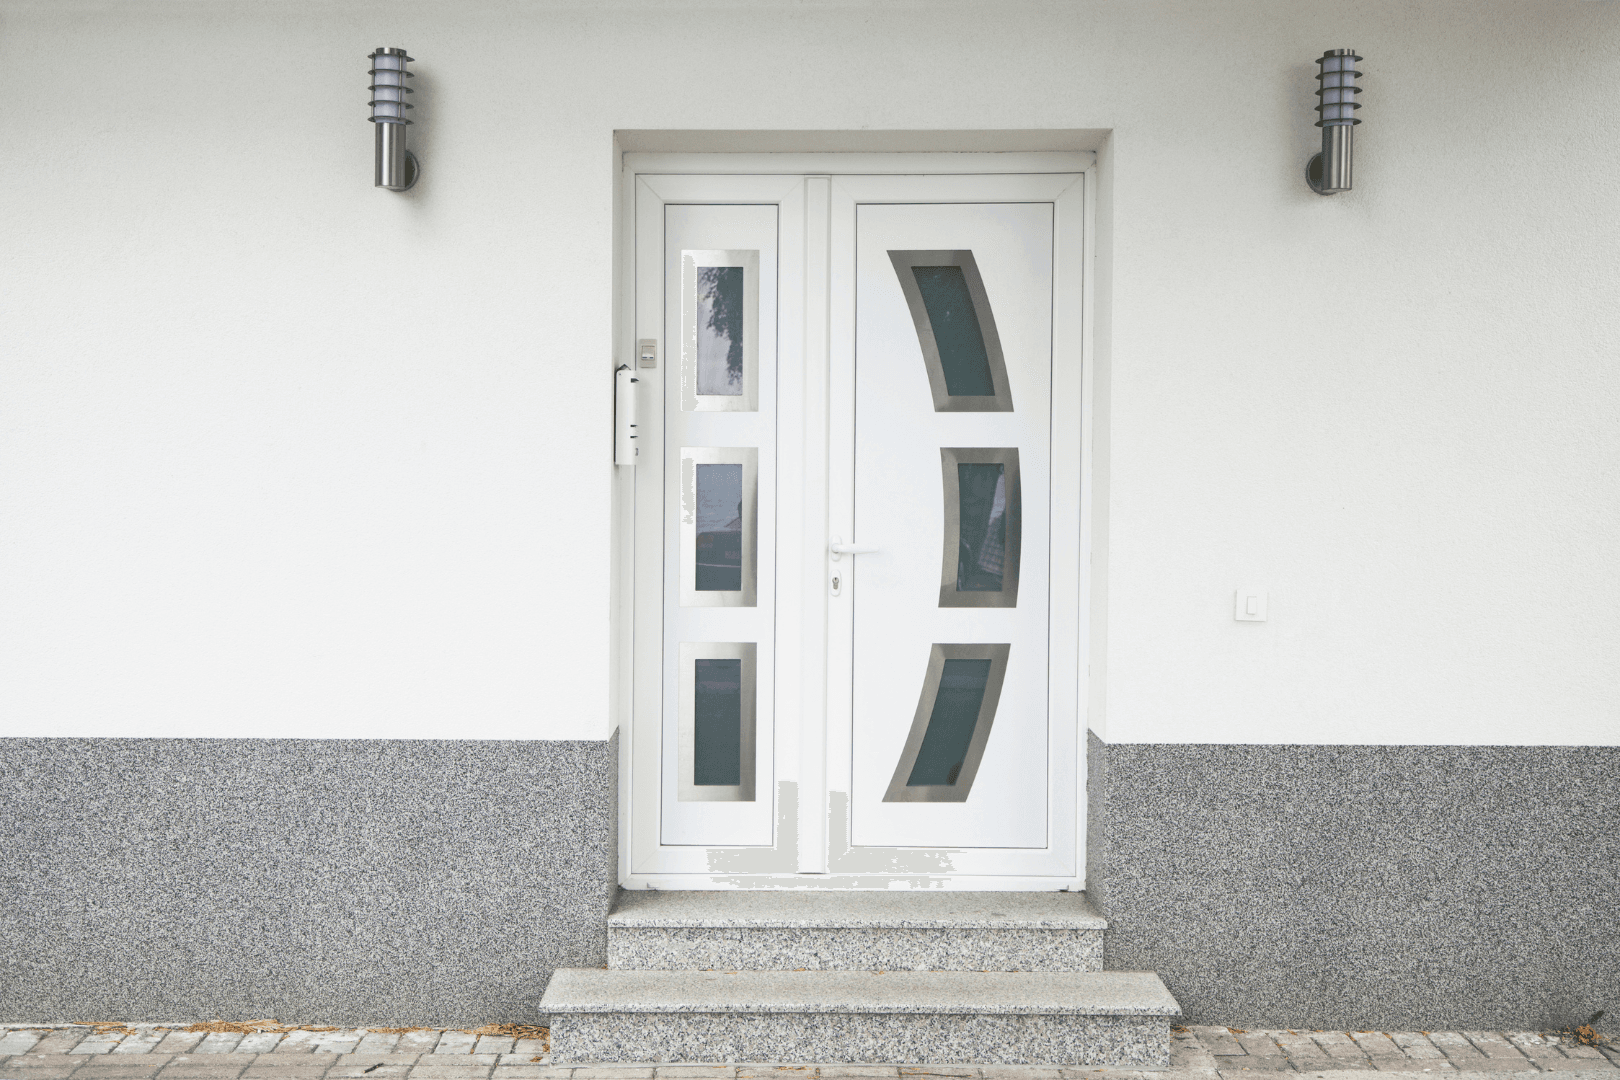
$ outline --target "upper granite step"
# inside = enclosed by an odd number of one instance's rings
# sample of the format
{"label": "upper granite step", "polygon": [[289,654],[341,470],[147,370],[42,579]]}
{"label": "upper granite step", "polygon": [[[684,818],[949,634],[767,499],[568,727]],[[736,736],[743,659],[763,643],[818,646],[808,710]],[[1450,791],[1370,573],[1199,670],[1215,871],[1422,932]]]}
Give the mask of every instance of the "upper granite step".
{"label": "upper granite step", "polygon": [[1102,936],[1107,924],[1081,893],[897,891],[647,891],[623,892],[608,919],[608,965],[614,969],[787,970],[1094,971],[1102,968]]}

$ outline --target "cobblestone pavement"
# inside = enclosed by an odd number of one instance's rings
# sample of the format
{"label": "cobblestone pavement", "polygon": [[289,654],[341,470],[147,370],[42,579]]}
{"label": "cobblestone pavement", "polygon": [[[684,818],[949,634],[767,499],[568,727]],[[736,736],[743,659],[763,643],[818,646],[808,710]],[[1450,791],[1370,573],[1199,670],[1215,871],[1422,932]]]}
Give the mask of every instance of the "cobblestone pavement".
{"label": "cobblestone pavement", "polygon": [[1246,1031],[1204,1025],[1175,1031],[1171,1070],[1155,1072],[1086,1068],[891,1066],[726,1066],[570,1067],[549,1065],[545,1043],[438,1029],[388,1033],[357,1029],[238,1034],[185,1032],[177,1026],[132,1025],[124,1032],[96,1033],[92,1027],[0,1025],[0,1080],[387,1080],[740,1080],[809,1080],[868,1077],[941,1077],[974,1080],[1120,1080],[1137,1076],[1168,1080],[1227,1080],[1263,1072],[1294,1072],[1331,1080],[1354,1080],[1349,1072],[1453,1073],[1453,1080],[1508,1080],[1500,1073],[1585,1073],[1620,1080],[1620,1048],[1581,1046],[1543,1034],[1511,1032],[1364,1032]]}

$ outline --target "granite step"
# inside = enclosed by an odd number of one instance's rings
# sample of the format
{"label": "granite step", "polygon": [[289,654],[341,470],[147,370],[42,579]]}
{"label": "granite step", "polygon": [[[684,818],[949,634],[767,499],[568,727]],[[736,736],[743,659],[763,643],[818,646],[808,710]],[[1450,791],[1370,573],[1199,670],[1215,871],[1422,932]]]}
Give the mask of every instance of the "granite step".
{"label": "granite step", "polygon": [[823,970],[1079,972],[1101,970],[1105,920],[1080,893],[1047,892],[758,891],[622,891],[608,921],[608,965],[615,970]]}
{"label": "granite step", "polygon": [[550,1018],[552,1063],[704,1063],[977,1064],[1161,1068],[1169,1066],[1170,1022],[1180,1008],[1158,977],[1152,972],[802,971],[697,971],[561,969],[553,974],[538,1009]]}

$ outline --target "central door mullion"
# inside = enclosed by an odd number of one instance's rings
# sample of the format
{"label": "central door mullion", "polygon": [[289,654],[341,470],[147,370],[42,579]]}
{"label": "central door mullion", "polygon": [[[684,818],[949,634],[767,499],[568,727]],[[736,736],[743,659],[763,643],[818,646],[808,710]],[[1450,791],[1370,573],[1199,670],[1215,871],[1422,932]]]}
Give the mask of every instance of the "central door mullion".
{"label": "central door mullion", "polygon": [[[826,727],[829,867],[850,848],[850,812],[853,705],[853,617],[859,556],[832,561],[827,546],[832,535],[858,544],[854,517],[855,375],[855,279],[856,202],[838,177],[829,184],[827,317],[828,321],[826,431],[826,527],[818,566],[822,572],[820,584],[826,607]],[[840,579],[836,596],[831,583],[835,574]]]}
{"label": "central door mullion", "polygon": [[793,410],[794,419],[802,424],[796,444],[801,448],[798,508],[803,517],[797,535],[802,545],[798,579],[803,606],[798,625],[803,630],[799,643],[799,815],[798,872],[824,875],[828,869],[827,627],[829,586],[825,576],[828,527],[828,375],[830,332],[830,178],[807,177],[804,190],[802,373],[799,410]]}

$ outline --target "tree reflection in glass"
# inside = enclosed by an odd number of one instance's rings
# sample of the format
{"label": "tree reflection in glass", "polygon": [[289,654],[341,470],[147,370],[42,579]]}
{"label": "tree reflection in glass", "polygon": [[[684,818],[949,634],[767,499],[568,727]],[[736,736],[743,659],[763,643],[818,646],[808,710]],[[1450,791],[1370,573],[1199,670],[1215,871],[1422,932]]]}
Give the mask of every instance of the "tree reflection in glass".
{"label": "tree reflection in glass", "polygon": [[696,269],[697,349],[697,391],[698,395],[739,396],[743,394],[744,282],[745,268],[740,266],[709,266]]}

